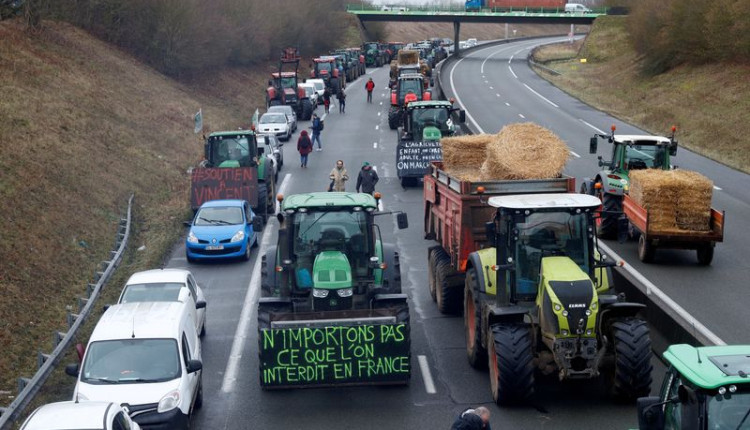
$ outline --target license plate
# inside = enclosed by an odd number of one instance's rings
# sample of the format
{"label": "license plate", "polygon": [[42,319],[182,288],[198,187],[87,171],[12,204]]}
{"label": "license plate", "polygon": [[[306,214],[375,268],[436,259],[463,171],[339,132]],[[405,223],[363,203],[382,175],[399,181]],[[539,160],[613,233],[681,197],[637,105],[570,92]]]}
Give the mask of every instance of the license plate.
{"label": "license plate", "polygon": [[216,250],[222,250],[224,249],[223,245],[219,245],[213,246],[209,245],[208,247],[207,245],[205,249],[209,251]]}

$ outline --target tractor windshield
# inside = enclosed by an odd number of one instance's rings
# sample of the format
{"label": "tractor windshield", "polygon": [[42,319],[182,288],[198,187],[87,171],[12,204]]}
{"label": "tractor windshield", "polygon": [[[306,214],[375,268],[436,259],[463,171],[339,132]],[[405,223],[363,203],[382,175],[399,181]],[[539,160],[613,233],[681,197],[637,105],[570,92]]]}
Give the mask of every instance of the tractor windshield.
{"label": "tractor windshield", "polygon": [[376,43],[368,43],[363,46],[365,46],[365,50],[369,51],[370,50],[377,50],[378,48],[378,44]]}
{"label": "tractor windshield", "polygon": [[417,95],[418,99],[421,99],[422,90],[423,86],[423,81],[416,79],[405,79],[400,81],[399,88],[399,100],[403,101],[406,94],[410,93]]}
{"label": "tractor windshield", "polygon": [[589,264],[590,242],[588,238],[587,215],[583,213],[579,214],[573,214],[566,212],[541,212],[533,212],[525,218],[525,222],[514,224],[518,232],[514,253],[517,265],[515,277],[517,290],[520,295],[534,295],[538,286],[542,257],[556,255],[565,255],[571,258],[584,272],[589,273]]}
{"label": "tractor windshield", "polygon": [[329,62],[319,62],[318,64],[317,62],[317,67],[318,71],[324,71],[331,72],[332,68],[332,64]]}
{"label": "tractor windshield", "polygon": [[641,145],[638,144],[634,145],[626,145],[625,164],[623,167],[627,170],[643,169],[650,168],[663,168],[666,158],[667,147],[659,145]]}
{"label": "tractor windshield", "polygon": [[210,143],[211,151],[209,160],[212,166],[219,167],[250,167],[254,165],[255,161],[253,159],[256,153],[255,141],[245,136],[238,136],[220,139],[211,139]]}
{"label": "tractor windshield", "polygon": [[414,109],[412,113],[412,124],[414,132],[414,136],[418,139],[422,134],[425,127],[432,126],[438,128],[444,136],[450,132],[450,126],[448,112],[448,110],[444,108],[426,108],[422,109]]}
{"label": "tractor windshield", "polygon": [[716,395],[707,396],[708,400],[708,428],[712,429],[716,428],[750,430],[750,392],[738,392],[732,394]]}
{"label": "tractor windshield", "polygon": [[362,211],[342,211],[322,211],[297,212],[294,217],[292,235],[294,240],[293,251],[297,261],[298,268],[311,270],[316,255],[323,251],[339,251],[345,254],[352,266],[352,273],[356,276],[366,276],[371,246],[370,241],[371,235],[368,226],[366,213]]}
{"label": "tractor windshield", "polygon": [[282,88],[295,88],[296,84],[297,84],[296,79],[295,77],[284,77],[280,79]]}

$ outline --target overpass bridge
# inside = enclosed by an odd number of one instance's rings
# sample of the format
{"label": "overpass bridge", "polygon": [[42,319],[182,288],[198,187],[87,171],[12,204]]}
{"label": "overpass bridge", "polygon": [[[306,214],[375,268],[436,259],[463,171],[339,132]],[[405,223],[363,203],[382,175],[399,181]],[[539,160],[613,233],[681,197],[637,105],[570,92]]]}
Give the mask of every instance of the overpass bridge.
{"label": "overpass bridge", "polygon": [[608,14],[606,8],[593,9],[590,13],[566,13],[563,8],[500,7],[496,8],[484,8],[480,11],[467,12],[463,6],[457,6],[445,8],[429,7],[410,7],[406,10],[398,10],[406,8],[393,8],[389,10],[384,10],[376,6],[360,4],[349,4],[346,11],[356,16],[364,28],[366,22],[385,22],[389,21],[402,22],[448,22],[453,23],[454,31],[454,54],[459,55],[460,23],[505,23],[528,24],[566,24],[587,25],[592,24],[597,17]]}

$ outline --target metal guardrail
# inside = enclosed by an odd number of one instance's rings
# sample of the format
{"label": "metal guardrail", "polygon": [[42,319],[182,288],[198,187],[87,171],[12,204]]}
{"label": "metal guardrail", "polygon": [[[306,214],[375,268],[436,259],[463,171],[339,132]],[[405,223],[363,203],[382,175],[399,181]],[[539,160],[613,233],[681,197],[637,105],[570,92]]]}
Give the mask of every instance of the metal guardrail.
{"label": "metal guardrail", "polygon": [[131,226],[131,218],[132,204],[134,196],[129,197],[126,217],[120,219],[115,242],[114,250],[110,252],[110,259],[101,263],[104,267],[101,271],[97,269],[94,274],[95,283],[87,285],[88,298],[81,298],[78,303],[80,310],[78,314],[68,313],[69,330],[64,333],[54,331],[53,336],[54,351],[50,354],[38,353],[39,369],[31,379],[19,378],[19,394],[8,407],[0,408],[0,430],[8,430],[29,405],[54,369],[75,337],[77,332],[88,316],[102,288],[107,282],[120,263],[128,242]]}
{"label": "metal guardrail", "polygon": [[563,16],[575,16],[594,17],[607,14],[609,8],[593,8],[589,13],[566,13],[564,8],[546,7],[526,7],[522,6],[514,7],[503,7],[483,8],[478,11],[467,11],[465,6],[450,6],[446,7],[409,5],[405,6],[390,6],[390,10],[384,10],[381,6],[377,6],[361,4],[348,4],[346,10],[347,12],[355,14],[382,14],[386,15],[433,14],[481,15],[510,14],[557,14]]}

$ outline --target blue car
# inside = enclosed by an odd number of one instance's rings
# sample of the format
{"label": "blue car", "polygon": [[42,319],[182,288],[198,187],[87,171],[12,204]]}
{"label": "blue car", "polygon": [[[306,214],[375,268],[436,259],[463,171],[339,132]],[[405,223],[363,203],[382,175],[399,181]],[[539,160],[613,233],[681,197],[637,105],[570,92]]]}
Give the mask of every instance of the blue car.
{"label": "blue car", "polygon": [[189,223],[190,229],[186,241],[186,256],[188,261],[225,259],[240,257],[246,260],[250,259],[250,248],[258,245],[258,235],[262,228],[262,218],[255,215],[248,202],[244,200],[213,200],[205,203],[199,208],[193,221]]}

